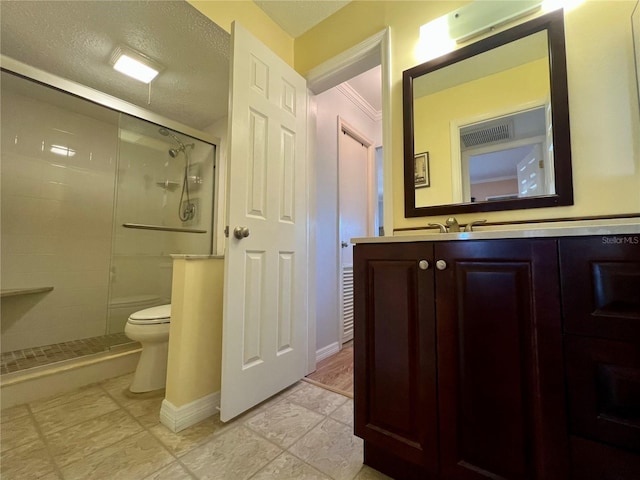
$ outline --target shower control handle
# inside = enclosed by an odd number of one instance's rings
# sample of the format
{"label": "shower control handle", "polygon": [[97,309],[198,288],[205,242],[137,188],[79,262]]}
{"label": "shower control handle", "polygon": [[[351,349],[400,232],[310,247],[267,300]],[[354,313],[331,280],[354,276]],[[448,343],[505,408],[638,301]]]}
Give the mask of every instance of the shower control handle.
{"label": "shower control handle", "polygon": [[237,226],[236,228],[235,226],[233,233],[235,238],[239,239],[240,240],[249,236],[250,232],[248,228],[247,227],[243,227]]}

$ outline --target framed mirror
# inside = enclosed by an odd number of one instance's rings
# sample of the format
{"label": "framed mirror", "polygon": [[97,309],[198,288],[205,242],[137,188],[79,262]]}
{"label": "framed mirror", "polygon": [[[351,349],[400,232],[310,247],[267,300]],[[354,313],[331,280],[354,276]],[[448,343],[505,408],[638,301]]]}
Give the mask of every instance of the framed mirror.
{"label": "framed mirror", "polygon": [[[409,217],[573,205],[573,199],[564,24],[563,12],[559,10],[534,19],[407,70],[403,72],[404,142],[404,172],[405,216]],[[429,185],[417,181],[417,167],[429,158]]]}

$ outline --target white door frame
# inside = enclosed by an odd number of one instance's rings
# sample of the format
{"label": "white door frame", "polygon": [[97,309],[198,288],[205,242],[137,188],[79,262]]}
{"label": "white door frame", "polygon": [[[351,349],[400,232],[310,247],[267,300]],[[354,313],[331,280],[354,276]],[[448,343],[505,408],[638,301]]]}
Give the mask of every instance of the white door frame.
{"label": "white door frame", "polygon": [[381,65],[382,87],[382,106],[383,174],[384,221],[385,235],[392,235],[393,230],[392,181],[392,172],[391,81],[390,30],[388,27],[314,68],[305,75],[309,91],[308,126],[309,190],[309,246],[308,280],[309,290],[308,363],[307,368],[308,374],[316,370],[316,317],[315,313],[316,301],[315,295],[316,273],[315,257],[316,253],[314,224],[317,217],[317,207],[315,199],[315,160],[315,140],[316,112],[313,94],[318,94],[336,86],[345,81],[378,65]]}
{"label": "white door frame", "polygon": [[468,202],[471,200],[465,200],[465,189],[463,185],[463,178],[466,176],[468,182],[468,170],[465,171],[464,159],[462,153],[462,147],[460,141],[460,130],[465,127],[481,122],[515,114],[524,111],[548,106],[550,102],[546,99],[541,99],[522,103],[515,106],[504,107],[493,111],[467,117],[463,118],[455,119],[450,122],[450,142],[452,186],[452,203],[459,203]]}

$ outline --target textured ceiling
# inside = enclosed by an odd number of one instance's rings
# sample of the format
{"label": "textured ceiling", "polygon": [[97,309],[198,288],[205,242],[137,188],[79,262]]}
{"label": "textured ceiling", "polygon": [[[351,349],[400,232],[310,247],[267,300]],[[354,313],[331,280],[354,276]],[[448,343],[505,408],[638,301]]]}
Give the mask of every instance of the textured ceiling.
{"label": "textured ceiling", "polygon": [[[2,54],[42,70],[103,92],[199,130],[204,130],[216,121],[227,116],[228,107],[230,35],[183,0],[168,1],[20,0],[0,0],[0,50]],[[287,1],[255,1],[261,8],[293,36],[311,27],[344,6],[348,1],[291,0]],[[134,48],[163,65],[164,69],[151,84],[151,88],[112,69],[110,59],[113,51],[118,44]],[[357,79],[350,83],[376,110],[380,110],[379,89],[379,70],[376,76]],[[368,82],[378,89],[367,87]]]}
{"label": "textured ceiling", "polygon": [[286,32],[293,37],[296,38],[349,3],[351,0],[287,0],[283,1],[277,0],[254,0],[255,3]]}
{"label": "textured ceiling", "polygon": [[[230,35],[184,1],[17,1],[1,0],[0,5],[0,51],[5,55],[42,70],[101,91],[202,131],[217,120],[227,115]],[[114,71],[109,62],[112,52],[117,45],[123,45],[136,49],[162,64],[166,68],[151,84],[151,104],[147,105],[149,94],[149,86]]]}

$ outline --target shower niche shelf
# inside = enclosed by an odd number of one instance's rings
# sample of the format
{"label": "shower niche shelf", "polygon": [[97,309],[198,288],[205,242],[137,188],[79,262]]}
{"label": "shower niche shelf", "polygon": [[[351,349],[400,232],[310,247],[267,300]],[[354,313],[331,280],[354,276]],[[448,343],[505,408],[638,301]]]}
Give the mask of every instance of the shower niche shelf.
{"label": "shower niche shelf", "polygon": [[32,288],[27,288],[5,289],[0,290],[0,298],[28,295],[41,293],[45,293],[53,290],[55,287],[36,287]]}
{"label": "shower niche shelf", "polygon": [[178,182],[166,180],[161,182],[156,182],[156,185],[164,189],[172,192],[176,190],[181,184]]}

